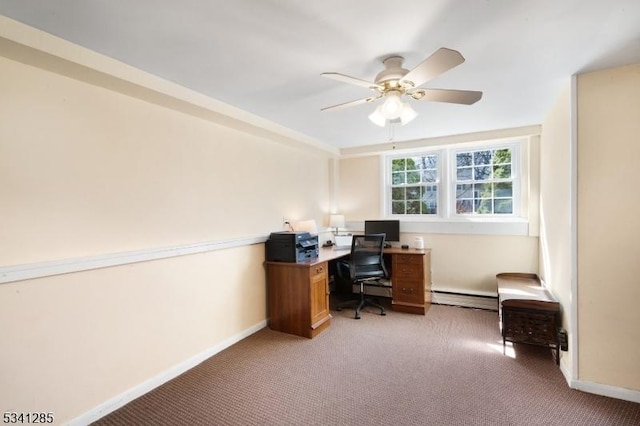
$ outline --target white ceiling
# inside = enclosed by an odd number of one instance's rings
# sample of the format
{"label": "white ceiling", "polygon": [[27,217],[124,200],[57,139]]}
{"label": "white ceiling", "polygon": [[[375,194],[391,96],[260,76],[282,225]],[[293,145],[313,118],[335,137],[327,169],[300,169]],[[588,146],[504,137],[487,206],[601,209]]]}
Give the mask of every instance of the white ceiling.
{"label": "white ceiling", "polygon": [[[0,14],[50,33],[245,110],[323,142],[340,148],[398,141],[540,124],[572,74],[640,62],[640,0],[332,0],[312,1],[290,0],[132,0],[0,0]],[[382,68],[381,60],[393,53],[405,56],[405,68],[411,69],[441,46],[460,51],[467,61],[431,81],[422,87],[477,90],[485,92],[482,100],[472,106],[409,100],[420,116],[405,126],[394,125],[393,136],[388,128],[380,128],[366,119],[375,106],[369,103],[342,110],[320,112],[320,108],[372,95],[368,89],[323,78],[321,72],[337,72],[371,81]]]}

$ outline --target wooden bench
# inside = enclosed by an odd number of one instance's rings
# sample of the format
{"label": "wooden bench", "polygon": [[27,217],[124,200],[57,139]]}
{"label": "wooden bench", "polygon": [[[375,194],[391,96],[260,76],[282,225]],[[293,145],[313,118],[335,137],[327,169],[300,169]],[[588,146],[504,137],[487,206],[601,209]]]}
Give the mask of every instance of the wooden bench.
{"label": "wooden bench", "polygon": [[559,365],[559,350],[560,306],[558,302],[548,290],[541,285],[539,278],[536,274],[520,273],[501,273],[496,275],[498,291],[500,323],[503,340],[503,351],[507,341],[518,343],[523,343],[549,347],[555,350],[555,362]]}

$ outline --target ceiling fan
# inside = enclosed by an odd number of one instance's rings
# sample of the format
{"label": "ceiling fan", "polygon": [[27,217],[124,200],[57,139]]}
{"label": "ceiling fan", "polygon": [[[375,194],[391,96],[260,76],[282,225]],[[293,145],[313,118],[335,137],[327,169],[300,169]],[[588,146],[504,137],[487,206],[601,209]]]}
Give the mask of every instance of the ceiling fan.
{"label": "ceiling fan", "polygon": [[379,126],[384,127],[387,121],[400,121],[403,126],[415,118],[417,114],[410,104],[402,100],[402,96],[408,96],[416,100],[422,100],[470,105],[481,99],[483,93],[478,91],[418,88],[430,80],[465,61],[464,57],[457,51],[446,48],[440,48],[410,71],[402,67],[404,58],[400,56],[390,56],[383,60],[385,69],[378,73],[373,82],[333,72],[321,73],[322,76],[339,81],[364,87],[373,90],[377,94],[365,98],[323,108],[320,110],[336,110],[361,104],[373,102],[384,97],[385,101],[375,109],[373,113],[369,115],[369,119]]}

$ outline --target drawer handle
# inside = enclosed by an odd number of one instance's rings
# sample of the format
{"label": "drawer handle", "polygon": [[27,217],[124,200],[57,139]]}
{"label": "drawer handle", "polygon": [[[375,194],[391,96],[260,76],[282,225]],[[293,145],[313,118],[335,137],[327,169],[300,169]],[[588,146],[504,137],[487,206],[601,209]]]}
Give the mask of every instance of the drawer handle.
{"label": "drawer handle", "polygon": [[407,294],[413,294],[414,292],[414,288],[402,288],[402,291]]}
{"label": "drawer handle", "polygon": [[323,267],[320,267],[316,268],[316,273],[319,273],[323,271]]}

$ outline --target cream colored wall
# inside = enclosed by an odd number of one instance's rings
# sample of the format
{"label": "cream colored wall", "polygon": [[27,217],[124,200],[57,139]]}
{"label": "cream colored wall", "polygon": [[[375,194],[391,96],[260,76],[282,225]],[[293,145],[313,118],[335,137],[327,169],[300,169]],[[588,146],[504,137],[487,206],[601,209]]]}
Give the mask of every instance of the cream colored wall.
{"label": "cream colored wall", "polygon": [[368,219],[377,219],[380,213],[380,206],[381,198],[380,189],[381,165],[379,156],[364,156],[359,157],[340,159],[338,178],[339,184],[337,189],[338,211],[345,216],[345,221],[362,221]]}
{"label": "cream colored wall", "polygon": [[2,411],[52,411],[58,424],[62,424],[207,350],[230,337],[259,323],[266,318],[264,271],[260,260],[264,258],[263,244],[167,259],[5,284],[0,286],[0,320],[3,325],[3,349],[0,353],[3,380],[0,386],[0,401]]}
{"label": "cream colored wall", "polygon": [[4,183],[1,190],[4,213],[0,257],[3,265],[8,265],[231,238],[265,233],[272,229],[281,229],[283,216],[289,215],[291,219],[322,218],[318,211],[327,208],[328,188],[328,164],[314,152],[306,152],[278,144],[137,99],[8,60],[2,60],[0,113],[3,117],[1,169]]}
{"label": "cream colored wall", "polygon": [[[543,122],[540,153],[540,239],[539,268],[540,276],[562,305],[562,325],[567,331],[570,341],[574,339],[575,327],[571,319],[571,311],[574,300],[572,293],[572,252],[571,201],[571,176],[572,170],[570,153],[571,145],[571,104],[571,83],[567,81],[566,86]],[[569,372],[573,371],[572,358],[575,348],[570,343],[568,352],[561,352],[561,361],[564,369]]]}
{"label": "cream colored wall", "polygon": [[[86,51],[76,57],[83,66],[1,37],[10,25],[0,24],[0,143],[0,269],[21,263],[28,270],[48,261],[64,259],[73,264],[76,258],[246,238],[282,229],[282,218],[326,220],[329,207],[329,165],[332,154],[271,129],[220,113],[209,112],[207,103],[193,93]],[[60,424],[73,419],[165,372],[265,322],[266,302],[262,243],[184,256],[0,284],[0,321],[3,339],[1,354],[0,409],[22,412],[52,411]],[[43,48],[53,44],[68,55],[81,49],[20,26],[18,33]],[[85,65],[89,59],[119,74],[98,72]],[[122,79],[131,77],[135,86]]]}
{"label": "cream colored wall", "polygon": [[504,272],[518,272],[537,273],[538,263],[538,255],[537,250],[538,238],[523,236],[495,235],[437,234],[421,234],[411,233],[403,236],[409,245],[415,236],[423,236],[426,246],[432,249],[431,257],[432,267],[432,289],[439,291],[449,291],[469,294],[490,295],[497,296],[496,279],[496,274]]}
{"label": "cream colored wall", "polygon": [[[437,290],[486,295],[496,295],[495,274],[502,272],[526,272],[537,273],[538,265],[538,237],[532,236],[454,234],[402,232],[401,243],[411,244],[416,236],[423,236],[426,246],[432,249],[431,259],[433,288]],[[377,219],[381,217],[380,191],[381,179],[380,155],[370,155],[341,159],[339,166],[340,191],[338,199],[339,211],[345,215],[346,221],[362,221],[368,219]]]}
{"label": "cream colored wall", "polygon": [[640,271],[638,237],[640,233],[640,223],[637,218],[640,201],[637,196],[638,176],[637,160],[640,156],[638,137],[640,131],[640,64],[579,75],[577,80],[578,142],[578,227],[577,244],[578,262],[579,376],[580,380],[640,391],[640,370],[637,365],[640,358],[640,310],[638,304],[640,289],[638,282]]}

